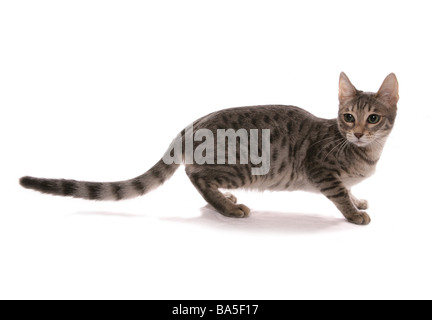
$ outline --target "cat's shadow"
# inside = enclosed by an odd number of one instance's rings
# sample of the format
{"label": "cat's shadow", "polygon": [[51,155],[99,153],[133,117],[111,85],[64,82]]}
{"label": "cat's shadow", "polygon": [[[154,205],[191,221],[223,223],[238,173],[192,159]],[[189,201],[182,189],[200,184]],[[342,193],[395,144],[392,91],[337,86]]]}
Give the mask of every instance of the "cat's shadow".
{"label": "cat's shadow", "polygon": [[[347,230],[358,227],[349,223],[343,218],[337,218],[333,216],[328,216],[309,213],[301,213],[279,212],[252,210],[250,216],[246,218],[232,218],[226,217],[216,212],[209,204],[200,209],[201,213],[199,216],[189,217],[174,216],[157,218],[158,220],[176,223],[203,226],[203,227],[245,232],[261,232],[293,234],[327,232],[331,232]],[[116,213],[112,212],[78,212],[75,214],[88,215],[96,215],[129,218],[147,218],[146,214]]]}
{"label": "cat's shadow", "polygon": [[249,232],[268,232],[273,233],[277,232],[286,233],[314,233],[326,231],[333,232],[331,231],[346,230],[355,227],[342,218],[337,218],[330,216],[321,215],[309,213],[298,213],[276,212],[252,210],[250,216],[246,218],[234,218],[226,217],[216,212],[209,204],[200,209],[201,215],[197,217],[188,218],[176,217],[168,217],[161,218],[161,220],[185,223],[190,223],[213,228],[218,228],[230,230]]}

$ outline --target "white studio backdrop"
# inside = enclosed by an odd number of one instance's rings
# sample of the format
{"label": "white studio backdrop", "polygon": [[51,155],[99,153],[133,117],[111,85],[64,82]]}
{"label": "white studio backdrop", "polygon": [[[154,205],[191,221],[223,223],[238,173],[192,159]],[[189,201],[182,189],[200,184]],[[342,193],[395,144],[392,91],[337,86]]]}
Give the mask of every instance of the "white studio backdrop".
{"label": "white studio backdrop", "polygon": [[[432,213],[430,207],[430,125],[431,121],[430,84],[432,47],[429,39],[432,28],[427,1],[300,1],[186,1],[1,1],[0,6],[0,105],[1,111],[0,298],[61,299],[362,299],[431,298],[430,251]],[[112,181],[132,178],[147,170],[159,159],[177,133],[194,120],[217,109],[258,104],[294,104],[322,117],[336,117],[338,76],[344,70],[358,89],[376,91],[388,73],[395,72],[400,82],[399,112],[395,129],[387,144],[375,176],[355,188],[356,195],[369,199],[372,224],[366,227],[355,226],[346,222],[334,206],[323,196],[305,193],[233,192],[252,209],[251,218],[240,220],[228,219],[212,211],[189,182],[182,169],[162,187],[144,197],[122,202],[95,202],[42,195],[21,188],[17,181],[22,175],[96,181]]]}

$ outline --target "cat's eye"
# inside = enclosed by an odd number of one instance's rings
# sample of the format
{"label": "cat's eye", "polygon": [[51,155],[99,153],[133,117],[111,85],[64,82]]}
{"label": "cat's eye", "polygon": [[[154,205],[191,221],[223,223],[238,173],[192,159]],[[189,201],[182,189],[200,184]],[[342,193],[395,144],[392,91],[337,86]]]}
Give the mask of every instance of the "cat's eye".
{"label": "cat's eye", "polygon": [[355,122],[355,119],[353,115],[348,113],[346,114],[344,114],[344,120],[349,123],[351,123]]}
{"label": "cat's eye", "polygon": [[375,124],[379,122],[381,118],[379,115],[373,114],[369,116],[367,120],[369,122],[367,123],[374,124]]}

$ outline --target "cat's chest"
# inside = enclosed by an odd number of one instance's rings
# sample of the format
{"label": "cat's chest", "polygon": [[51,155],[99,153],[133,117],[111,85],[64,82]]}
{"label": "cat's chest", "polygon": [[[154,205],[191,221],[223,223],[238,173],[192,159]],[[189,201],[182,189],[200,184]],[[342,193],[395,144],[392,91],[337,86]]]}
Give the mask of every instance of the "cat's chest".
{"label": "cat's chest", "polygon": [[342,172],[340,177],[345,186],[348,188],[359,183],[368,178],[375,173],[376,168],[376,164],[372,164],[364,163],[354,162],[347,171]]}

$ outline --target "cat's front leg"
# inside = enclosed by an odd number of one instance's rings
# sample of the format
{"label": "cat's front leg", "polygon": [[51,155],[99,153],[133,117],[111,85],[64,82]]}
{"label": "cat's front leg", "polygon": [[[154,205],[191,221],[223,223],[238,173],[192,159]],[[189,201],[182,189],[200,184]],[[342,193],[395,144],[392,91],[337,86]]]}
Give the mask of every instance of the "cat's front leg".
{"label": "cat's front leg", "polygon": [[357,208],[361,210],[365,210],[368,209],[369,205],[368,206],[368,201],[363,199],[358,199],[352,194],[351,190],[349,190],[349,194],[351,198],[352,201]]}
{"label": "cat's front leg", "polygon": [[337,177],[331,176],[323,177],[315,182],[322,194],[332,201],[341,212],[348,221],[355,224],[362,225],[367,225],[372,221],[367,213],[363,211],[359,211],[358,207],[352,200],[350,192]]}

